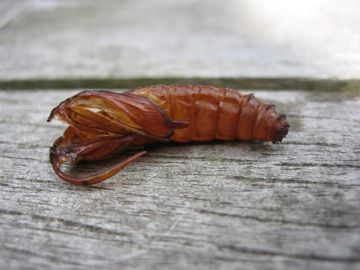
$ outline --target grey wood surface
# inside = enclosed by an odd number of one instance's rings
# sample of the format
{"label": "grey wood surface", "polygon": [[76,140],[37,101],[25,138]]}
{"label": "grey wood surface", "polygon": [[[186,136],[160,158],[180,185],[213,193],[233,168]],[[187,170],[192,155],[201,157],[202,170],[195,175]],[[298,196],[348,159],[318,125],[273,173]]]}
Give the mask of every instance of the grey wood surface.
{"label": "grey wood surface", "polygon": [[[48,149],[54,139],[62,133],[64,126],[59,123],[45,123],[51,108],[75,92],[73,91],[0,91],[0,269],[271,269],[360,269],[360,263],[360,94],[352,93],[285,91],[256,91],[255,95],[275,104],[287,115],[291,126],[289,134],[282,144],[226,143],[151,146],[148,154],[106,182],[93,187],[77,187],[60,181],[54,174],[48,161]],[[77,170],[77,173],[101,169],[113,161],[99,163]]]}
{"label": "grey wood surface", "polygon": [[0,19],[0,80],[83,78],[99,78],[186,77],[276,77],[343,78],[341,79],[360,78],[360,2],[356,0],[330,0],[293,1],[279,0],[268,1],[258,0],[213,0],[209,1],[189,0],[176,1],[156,0],[119,1],[115,0],[99,1],[73,0],[69,1],[31,0],[1,0],[12,4],[0,6],[7,10]]}

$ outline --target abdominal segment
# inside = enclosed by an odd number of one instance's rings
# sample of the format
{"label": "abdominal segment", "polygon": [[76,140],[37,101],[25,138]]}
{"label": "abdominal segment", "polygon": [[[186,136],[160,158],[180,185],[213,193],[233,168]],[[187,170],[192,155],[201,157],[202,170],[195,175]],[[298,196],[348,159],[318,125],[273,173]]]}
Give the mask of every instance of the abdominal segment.
{"label": "abdominal segment", "polygon": [[192,142],[203,142],[215,140],[229,141],[234,140],[248,141],[252,140],[261,141],[270,141],[274,142],[281,141],[286,135],[289,126],[284,115],[279,114],[275,109],[275,105],[269,105],[262,102],[252,95],[243,95],[239,91],[227,88],[219,88],[208,86],[162,86],[161,85],[137,89],[132,92],[135,94],[145,96],[164,110],[173,121],[183,121],[188,123],[188,128],[176,129],[170,140],[183,143]]}

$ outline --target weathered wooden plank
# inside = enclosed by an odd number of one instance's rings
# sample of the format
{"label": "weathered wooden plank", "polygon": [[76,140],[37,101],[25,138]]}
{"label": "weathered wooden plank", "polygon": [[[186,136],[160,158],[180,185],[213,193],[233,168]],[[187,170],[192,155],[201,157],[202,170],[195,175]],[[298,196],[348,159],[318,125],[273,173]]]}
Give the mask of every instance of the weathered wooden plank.
{"label": "weathered wooden plank", "polygon": [[[150,146],[150,153],[108,181],[93,187],[77,187],[61,182],[55,177],[48,160],[48,148],[65,127],[61,124],[45,122],[51,107],[75,92],[65,91],[0,91],[0,268],[13,269],[63,269],[67,268],[80,269],[104,268],[147,269],[190,268],[209,269],[357,269],[360,265],[360,149],[359,134],[360,94],[293,92],[289,91],[271,92],[256,91],[256,95],[276,104],[287,114],[291,127],[289,135],[282,144],[217,143],[213,144]],[[99,170],[113,161],[108,161],[91,165],[77,172]]]}
{"label": "weathered wooden plank", "polygon": [[294,3],[287,1],[266,2],[259,0],[247,1],[243,0],[181,1],[153,0],[121,1],[107,0],[105,5],[102,1],[56,1],[26,0],[26,4],[32,3],[32,9],[23,13],[0,31],[0,80],[38,79],[121,78],[119,79],[153,77],[205,77],[216,78],[221,77],[274,78],[293,77],[359,79],[360,73],[360,27],[358,12],[359,6],[357,0],[332,0],[330,4],[326,1],[301,1]]}

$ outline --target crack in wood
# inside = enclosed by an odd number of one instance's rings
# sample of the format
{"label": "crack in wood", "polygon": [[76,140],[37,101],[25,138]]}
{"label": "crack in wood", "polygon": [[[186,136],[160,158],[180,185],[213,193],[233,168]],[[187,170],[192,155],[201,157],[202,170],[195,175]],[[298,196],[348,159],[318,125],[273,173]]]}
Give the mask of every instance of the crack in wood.
{"label": "crack in wood", "polygon": [[254,249],[252,248],[238,246],[232,245],[220,245],[217,247],[221,250],[227,249],[226,250],[249,254],[256,255],[277,257],[277,256],[304,260],[327,261],[337,263],[356,263],[360,262],[360,257],[349,257],[329,256],[312,253],[307,254],[303,254],[299,253],[295,254],[290,253],[271,250]]}

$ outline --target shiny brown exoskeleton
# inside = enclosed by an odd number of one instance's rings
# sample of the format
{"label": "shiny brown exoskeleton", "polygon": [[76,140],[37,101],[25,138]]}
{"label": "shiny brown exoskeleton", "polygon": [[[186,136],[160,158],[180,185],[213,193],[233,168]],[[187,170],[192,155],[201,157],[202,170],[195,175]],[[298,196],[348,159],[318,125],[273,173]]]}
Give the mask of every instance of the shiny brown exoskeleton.
{"label": "shiny brown exoskeleton", "polygon": [[277,112],[274,105],[268,105],[261,102],[252,95],[243,95],[237,90],[207,86],[150,86],[123,93],[119,93],[107,91],[84,91],[64,101],[53,109],[48,119],[49,122],[54,118],[64,121],[70,125],[65,131],[63,135],[56,140],[50,150],[50,161],[57,175],[66,181],[76,185],[89,185],[98,183],[110,177],[147,152],[142,151],[127,158],[114,167],[100,174],[83,178],[75,178],[61,171],[61,164],[65,162],[75,164],[81,161],[92,161],[106,158],[119,150],[134,146],[138,146],[160,141],[172,141],[181,143],[194,142],[203,142],[215,140],[229,141],[233,140],[250,141],[265,141],[280,142],[287,134],[289,126],[284,115]]}

